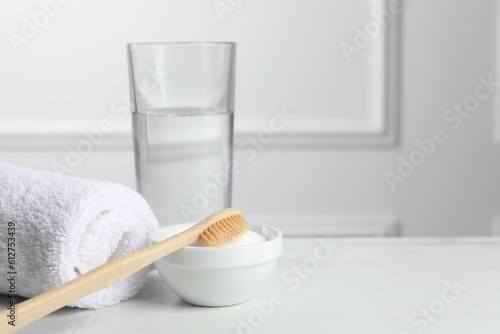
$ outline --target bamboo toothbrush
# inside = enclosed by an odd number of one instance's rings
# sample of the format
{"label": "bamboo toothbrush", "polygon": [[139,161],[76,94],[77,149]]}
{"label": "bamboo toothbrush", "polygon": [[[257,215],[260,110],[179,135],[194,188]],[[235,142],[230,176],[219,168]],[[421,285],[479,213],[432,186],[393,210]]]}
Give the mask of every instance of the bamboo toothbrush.
{"label": "bamboo toothbrush", "polygon": [[122,280],[167,255],[201,239],[208,246],[220,246],[247,231],[250,226],[243,217],[243,212],[235,208],[229,208],[217,212],[186,230],[161,242],[140,250],[113,260],[90,271],[85,274],[62,285],[23,302],[16,306],[16,316],[19,320],[14,327],[8,324],[8,310],[0,312],[0,333],[11,333],[27,325],[32,322],[61,308],[72,302]]}

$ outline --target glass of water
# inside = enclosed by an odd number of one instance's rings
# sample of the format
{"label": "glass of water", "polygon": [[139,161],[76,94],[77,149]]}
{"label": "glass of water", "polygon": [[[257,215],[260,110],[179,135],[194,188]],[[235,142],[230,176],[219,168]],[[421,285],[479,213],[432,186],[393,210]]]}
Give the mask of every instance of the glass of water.
{"label": "glass of water", "polygon": [[235,60],[236,44],[227,42],[201,42],[197,43],[128,43],[128,53],[137,185],[138,191],[145,197],[162,226],[181,223],[198,221],[218,210],[231,206],[233,130]]}

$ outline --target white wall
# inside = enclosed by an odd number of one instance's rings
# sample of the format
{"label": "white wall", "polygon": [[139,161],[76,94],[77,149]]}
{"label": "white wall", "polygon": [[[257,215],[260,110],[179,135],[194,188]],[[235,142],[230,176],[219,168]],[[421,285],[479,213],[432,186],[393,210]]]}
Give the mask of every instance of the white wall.
{"label": "white wall", "polygon": [[[21,35],[25,17],[31,21],[42,10],[38,1],[15,2],[0,0],[2,26],[0,44],[0,106],[0,161],[52,171],[54,162],[64,163],[69,146],[74,148],[84,137],[81,132],[96,127],[102,119],[109,118],[116,128],[72,171],[72,175],[115,181],[135,187],[129,117],[123,117],[128,86],[125,46],[126,42],[204,40],[229,40],[238,42],[237,69],[236,125],[237,144],[268,126],[275,109],[288,111],[297,117],[251,162],[241,149],[236,155],[244,170],[235,178],[234,203],[255,219],[282,227],[287,234],[392,235],[419,236],[492,235],[499,212],[500,159],[497,151],[500,135],[498,99],[493,95],[480,102],[480,106],[455,130],[443,117],[447,109],[473,95],[480,76],[497,75],[499,6],[497,0],[416,0],[404,2],[401,13],[390,16],[390,23],[348,62],[340,49],[341,42],[354,44],[356,29],[374,24],[373,9],[386,7],[385,1],[318,0],[306,1],[230,2],[236,5],[220,19],[213,4],[227,1],[70,1],[59,9],[37,33],[23,41],[16,53],[9,40],[13,33]],[[400,155],[407,158],[416,151],[414,140],[429,138],[435,128],[441,128],[447,138],[404,183],[398,183],[392,193],[383,175],[388,171],[396,173]]]}

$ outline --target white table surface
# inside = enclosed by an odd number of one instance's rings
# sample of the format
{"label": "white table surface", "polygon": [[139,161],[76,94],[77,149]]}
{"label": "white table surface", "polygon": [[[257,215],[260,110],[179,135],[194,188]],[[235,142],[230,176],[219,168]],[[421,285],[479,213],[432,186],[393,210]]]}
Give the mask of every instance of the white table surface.
{"label": "white table surface", "polygon": [[[446,239],[323,239],[306,238],[302,239],[285,239],[283,253],[272,276],[257,296],[248,302],[236,306],[217,308],[196,307],[183,302],[166,286],[156,272],[151,273],[146,287],[133,299],[105,309],[96,311],[72,309],[62,309],[18,331],[17,333],[57,334],[68,333],[90,334],[111,333],[122,334],[135,333],[275,333],[404,334],[422,333],[459,334],[500,334],[500,239],[486,238]],[[328,250],[321,248],[322,242],[335,245]],[[449,284],[458,286],[455,292],[448,288]],[[273,303],[271,296],[282,295]],[[260,312],[258,304],[268,306]],[[5,305],[7,299],[2,296],[0,302]]]}

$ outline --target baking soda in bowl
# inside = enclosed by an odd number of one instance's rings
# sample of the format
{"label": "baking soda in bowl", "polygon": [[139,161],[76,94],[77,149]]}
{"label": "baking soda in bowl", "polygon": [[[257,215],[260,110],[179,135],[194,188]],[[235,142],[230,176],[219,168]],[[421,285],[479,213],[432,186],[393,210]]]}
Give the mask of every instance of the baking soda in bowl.
{"label": "baking soda in bowl", "polygon": [[[263,236],[262,235],[250,230],[243,234],[242,236],[235,238],[222,246],[220,247],[225,247],[244,246],[258,244],[267,241],[267,239]],[[190,245],[191,246],[202,247],[208,247],[200,240],[196,242]]]}

